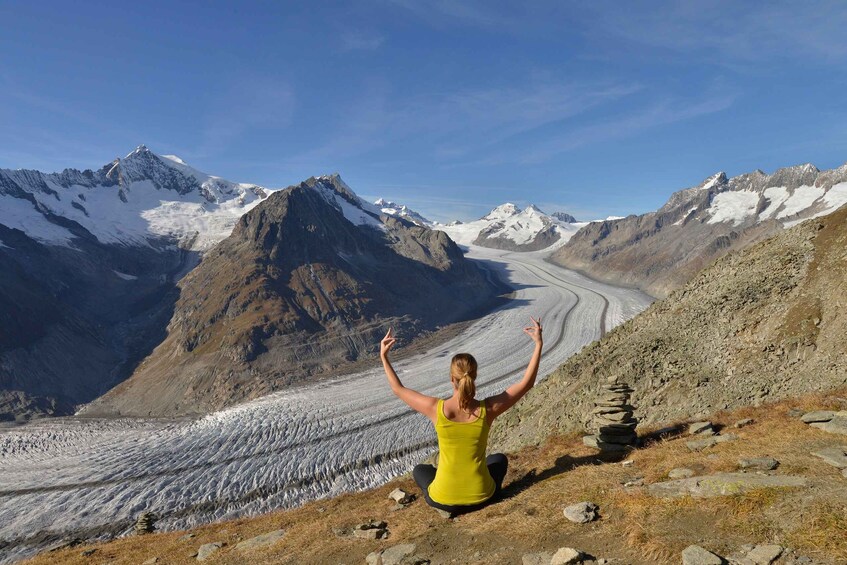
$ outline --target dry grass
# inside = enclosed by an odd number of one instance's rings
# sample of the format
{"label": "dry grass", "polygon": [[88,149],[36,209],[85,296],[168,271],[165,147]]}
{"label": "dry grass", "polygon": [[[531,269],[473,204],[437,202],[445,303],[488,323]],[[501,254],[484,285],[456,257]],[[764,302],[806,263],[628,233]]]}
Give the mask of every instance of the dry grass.
{"label": "dry grass", "polygon": [[[789,409],[845,408],[837,395],[812,395],[771,405],[715,414],[712,421],[741,436],[738,441],[721,444],[702,453],[689,453],[683,437],[658,440],[630,454],[631,465],[626,467],[611,459],[600,459],[574,435],[550,438],[543,446],[527,448],[511,455],[505,499],[482,510],[446,522],[419,501],[395,513],[386,495],[397,486],[417,493],[411,478],[403,478],[377,489],[310,503],[296,509],[204,526],[193,530],[194,539],[180,540],[185,532],[156,534],[79,547],[37,557],[30,563],[140,563],[155,555],[164,563],[197,563],[191,555],[203,543],[222,540],[229,544],[207,563],[363,563],[367,553],[400,543],[416,543],[418,554],[438,563],[520,563],[522,554],[570,546],[623,563],[677,563],[681,549],[694,542],[727,556],[744,544],[776,541],[826,564],[847,562],[847,484],[839,471],[808,455],[818,447],[845,444],[844,439],[812,428],[788,415]],[[739,457],[773,456],[781,462],[777,474],[801,474],[809,477],[811,486],[804,489],[765,489],[739,495],[709,499],[655,499],[639,488],[624,488],[623,483],[642,476],[646,483],[664,481],[672,468],[686,466],[702,474],[736,470]],[[387,520],[391,534],[387,541],[374,541],[336,537],[332,528],[354,525],[371,518]],[[280,528],[287,530],[284,539],[270,549],[244,556],[232,548],[240,540]],[[588,499],[600,505],[602,519],[587,525],[572,524],[562,516],[563,506]],[[747,416],[756,419],[754,424],[736,431],[731,424]],[[97,549],[91,557],[81,557],[84,549]]]}

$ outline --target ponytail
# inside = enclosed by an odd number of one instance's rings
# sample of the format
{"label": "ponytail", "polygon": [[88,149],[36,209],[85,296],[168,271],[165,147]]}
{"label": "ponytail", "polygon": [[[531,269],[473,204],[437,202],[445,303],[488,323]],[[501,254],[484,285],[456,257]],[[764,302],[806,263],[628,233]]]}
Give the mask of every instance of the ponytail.
{"label": "ponytail", "polygon": [[459,353],[452,358],[451,365],[451,378],[456,385],[459,395],[459,409],[468,414],[471,413],[470,405],[474,398],[476,393],[475,380],[477,373],[477,363],[472,355],[465,353]]}

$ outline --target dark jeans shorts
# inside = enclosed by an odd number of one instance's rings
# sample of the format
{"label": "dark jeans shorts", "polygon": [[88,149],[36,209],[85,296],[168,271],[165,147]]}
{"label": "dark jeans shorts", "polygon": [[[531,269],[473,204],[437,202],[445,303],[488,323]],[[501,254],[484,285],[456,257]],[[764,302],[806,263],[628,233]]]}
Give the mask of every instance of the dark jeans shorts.
{"label": "dark jeans shorts", "polygon": [[429,497],[428,488],[435,477],[436,469],[433,465],[425,464],[417,464],[413,470],[413,478],[421,490],[428,505],[441,510],[455,514],[470,512],[481,508],[499,497],[502,489],[502,484],[506,474],[508,465],[507,457],[503,454],[499,453],[487,456],[486,461],[489,472],[495,483],[496,487],[494,494],[489,500],[473,505],[446,505],[435,502]]}

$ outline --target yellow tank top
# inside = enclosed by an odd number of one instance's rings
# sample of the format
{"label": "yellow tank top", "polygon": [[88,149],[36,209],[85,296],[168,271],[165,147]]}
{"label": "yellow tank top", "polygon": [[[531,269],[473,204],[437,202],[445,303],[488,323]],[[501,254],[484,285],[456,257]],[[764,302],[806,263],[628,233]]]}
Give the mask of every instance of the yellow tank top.
{"label": "yellow tank top", "polygon": [[439,504],[452,505],[472,505],[482,503],[493,496],[496,486],[488,470],[486,463],[486,454],[487,440],[490,426],[487,420],[484,400],[480,402],[480,414],[476,420],[466,423],[450,421],[443,413],[443,399],[439,399],[437,406],[437,420],[435,426],[439,447],[439,462],[435,477],[428,490],[430,498]]}

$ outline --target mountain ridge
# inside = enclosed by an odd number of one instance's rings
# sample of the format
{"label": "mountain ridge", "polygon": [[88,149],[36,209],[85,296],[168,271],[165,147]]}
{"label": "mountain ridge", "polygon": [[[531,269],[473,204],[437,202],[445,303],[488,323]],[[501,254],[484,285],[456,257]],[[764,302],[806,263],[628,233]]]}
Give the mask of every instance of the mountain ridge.
{"label": "mountain ridge", "polygon": [[715,173],[696,186],[677,191],[656,211],[615,220],[588,223],[551,256],[551,260],[561,266],[577,270],[604,282],[636,287],[661,298],[685,282],[701,269],[730,250],[740,249],[807,219],[830,213],[847,202],[847,165],[821,172],[811,163],[778,169],[771,176],[759,170],[729,178],[724,172]]}

